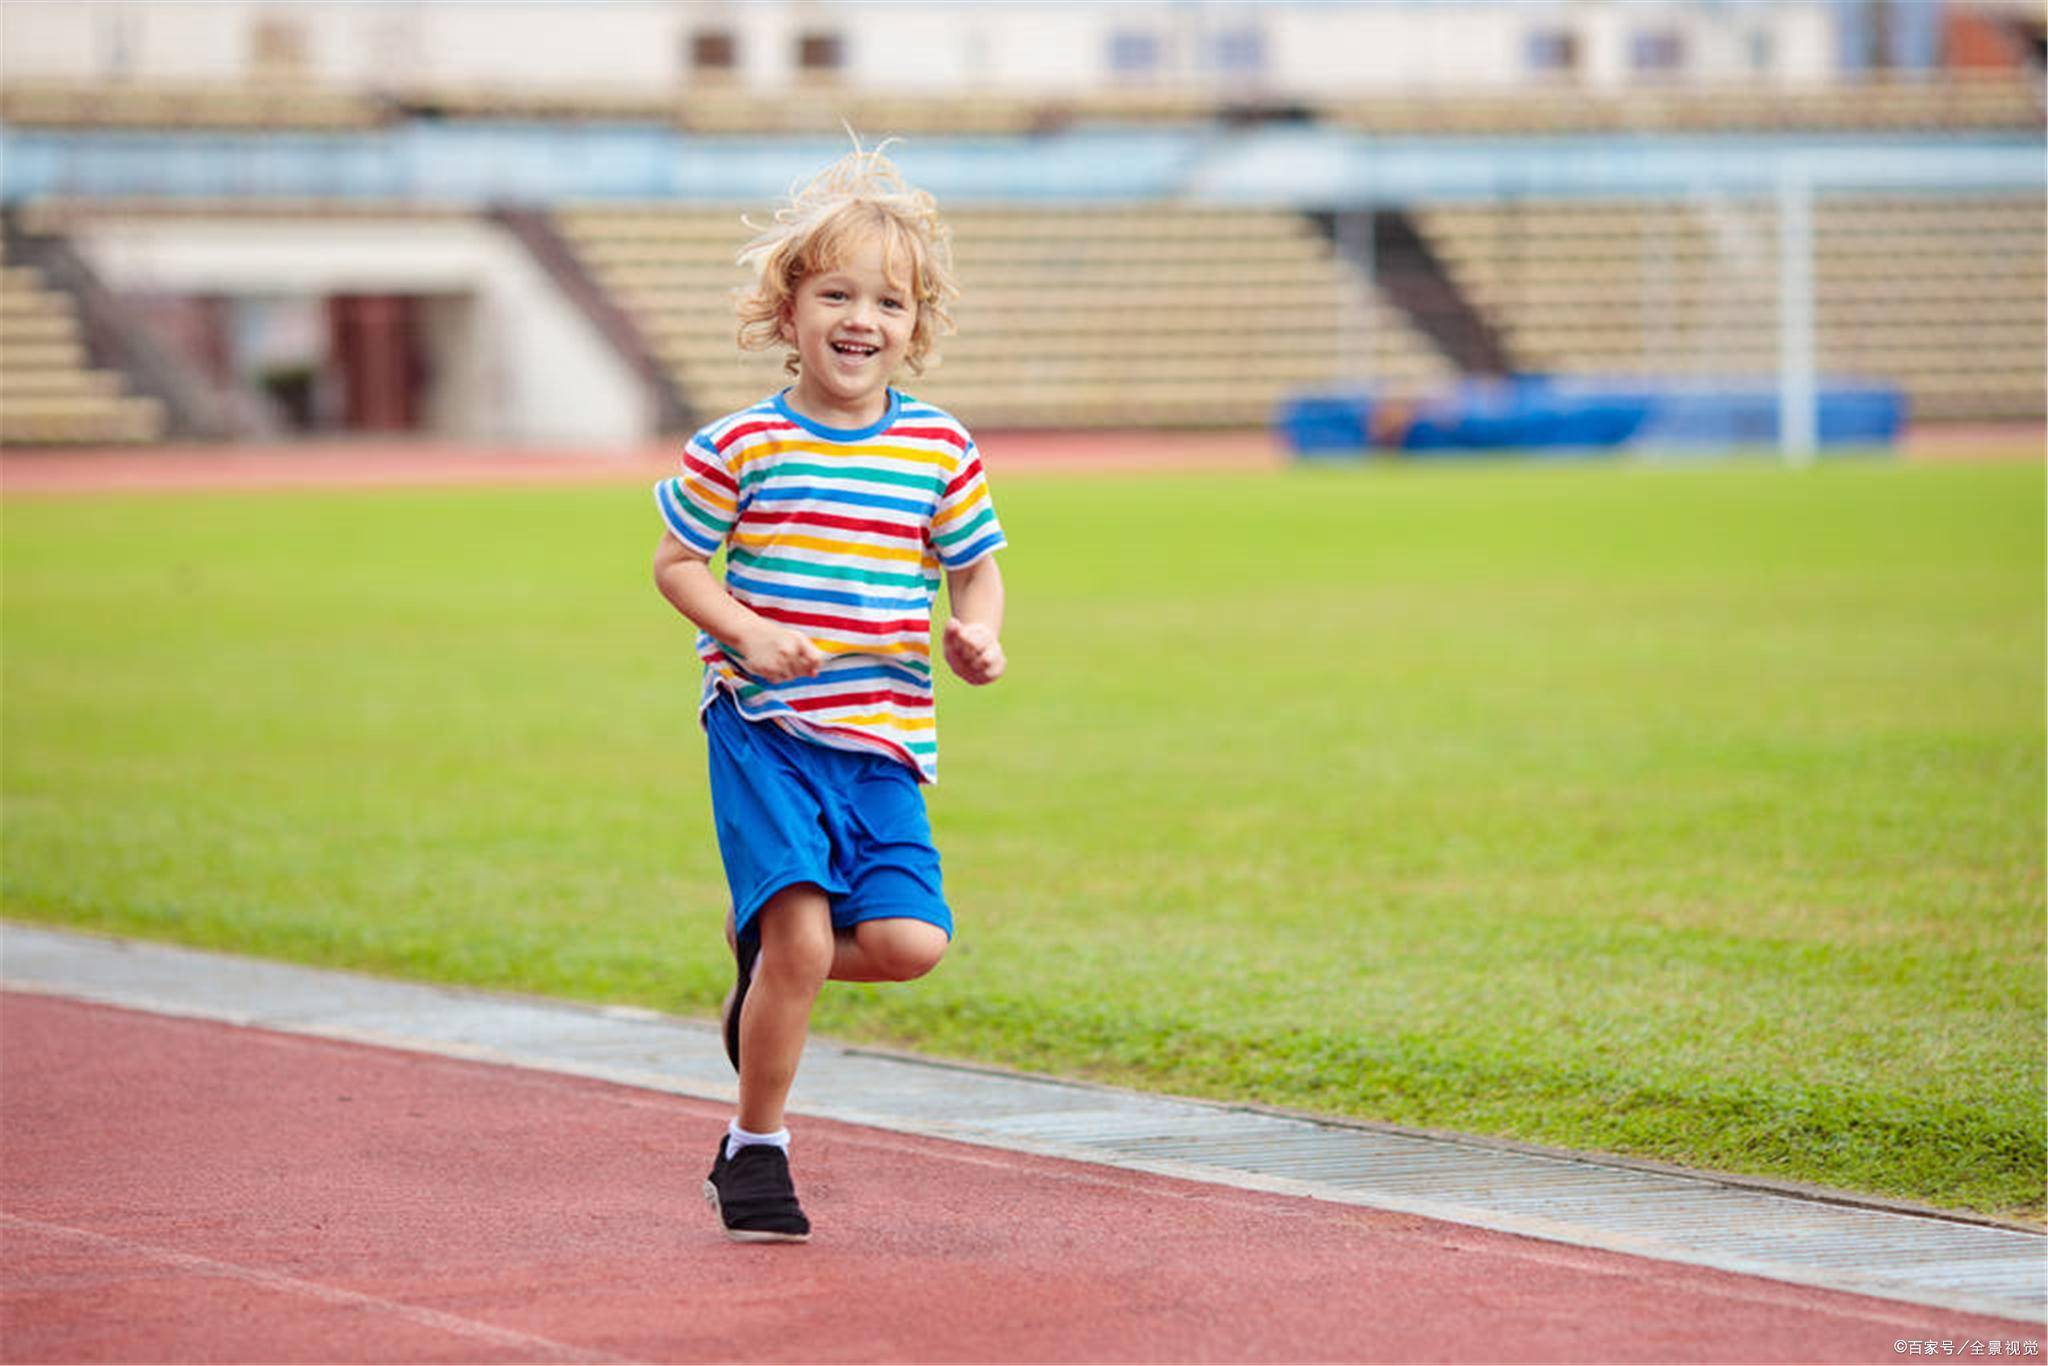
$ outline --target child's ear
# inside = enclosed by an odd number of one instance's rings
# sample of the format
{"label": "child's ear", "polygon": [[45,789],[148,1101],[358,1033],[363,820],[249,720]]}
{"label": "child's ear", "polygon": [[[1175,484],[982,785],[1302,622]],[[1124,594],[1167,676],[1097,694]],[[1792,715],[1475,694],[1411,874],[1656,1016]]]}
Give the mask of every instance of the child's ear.
{"label": "child's ear", "polygon": [[778,335],[784,343],[794,346],[797,342],[793,320],[793,300],[785,299],[780,305],[778,311]]}

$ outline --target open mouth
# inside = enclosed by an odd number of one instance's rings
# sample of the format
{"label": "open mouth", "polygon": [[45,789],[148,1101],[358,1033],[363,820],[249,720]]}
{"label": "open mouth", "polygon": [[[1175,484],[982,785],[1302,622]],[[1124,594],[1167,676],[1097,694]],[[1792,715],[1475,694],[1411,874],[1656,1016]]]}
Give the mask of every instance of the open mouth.
{"label": "open mouth", "polygon": [[879,348],[872,345],[850,342],[833,342],[832,349],[839,355],[855,358],[865,359],[876,354]]}

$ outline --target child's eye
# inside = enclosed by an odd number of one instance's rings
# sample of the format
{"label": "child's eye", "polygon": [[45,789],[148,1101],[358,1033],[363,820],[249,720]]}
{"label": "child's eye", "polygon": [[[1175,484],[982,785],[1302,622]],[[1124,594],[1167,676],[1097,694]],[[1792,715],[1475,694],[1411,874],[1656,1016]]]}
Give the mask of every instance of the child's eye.
{"label": "child's eye", "polygon": [[902,300],[891,297],[886,297],[880,301],[883,307],[899,311],[902,310],[905,306]]}
{"label": "child's eye", "polygon": [[834,289],[828,289],[821,292],[821,297],[826,300],[831,301],[838,301],[843,300],[846,296],[845,291]]}

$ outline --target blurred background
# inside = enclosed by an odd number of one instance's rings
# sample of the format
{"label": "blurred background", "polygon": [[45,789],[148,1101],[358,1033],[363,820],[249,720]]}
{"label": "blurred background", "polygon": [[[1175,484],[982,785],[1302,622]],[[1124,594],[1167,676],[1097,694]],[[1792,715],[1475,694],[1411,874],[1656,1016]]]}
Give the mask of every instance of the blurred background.
{"label": "blurred background", "polygon": [[2037,0],[1374,0],[1364,3],[699,0],[555,3],[11,3],[0,7],[0,189],[5,209],[4,293],[0,293],[0,442],[48,447],[356,439],[606,451],[644,447],[756,398],[780,383],[779,356],[740,356],[733,343],[734,252],[779,195],[861,138],[903,137],[896,160],[949,211],[967,292],[942,364],[911,387],[978,429],[1278,429],[1302,452],[1388,447],[1870,442],[1924,429],[2038,431],[2044,410],[2043,11]]}

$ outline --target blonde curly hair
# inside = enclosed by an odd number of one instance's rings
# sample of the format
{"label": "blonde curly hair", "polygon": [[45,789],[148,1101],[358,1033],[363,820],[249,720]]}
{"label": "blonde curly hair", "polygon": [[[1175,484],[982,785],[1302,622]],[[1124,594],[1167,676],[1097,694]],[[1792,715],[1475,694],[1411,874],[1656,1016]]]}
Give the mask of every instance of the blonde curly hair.
{"label": "blonde curly hair", "polygon": [[[765,230],[743,219],[758,234],[738,253],[738,262],[755,272],[754,285],[737,293],[738,343],[744,350],[767,350],[785,343],[780,331],[799,284],[808,276],[843,265],[857,247],[880,236],[885,272],[892,278],[902,278],[919,305],[905,360],[912,374],[922,374],[927,362],[939,359],[933,349],[936,339],[955,330],[948,305],[959,293],[951,262],[951,234],[930,194],[910,186],[884,152],[890,141],[864,151],[855,137],[854,150],[809,181],[798,185]],[[798,354],[792,349],[785,359],[784,370],[794,377],[799,372]],[[898,262],[907,264],[907,277],[898,277]]]}

